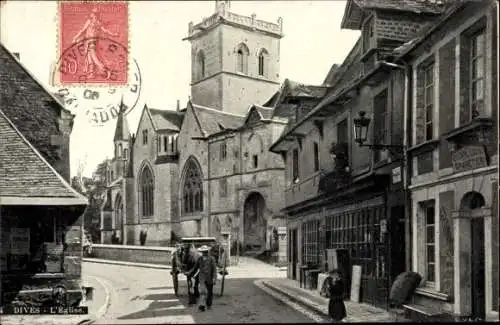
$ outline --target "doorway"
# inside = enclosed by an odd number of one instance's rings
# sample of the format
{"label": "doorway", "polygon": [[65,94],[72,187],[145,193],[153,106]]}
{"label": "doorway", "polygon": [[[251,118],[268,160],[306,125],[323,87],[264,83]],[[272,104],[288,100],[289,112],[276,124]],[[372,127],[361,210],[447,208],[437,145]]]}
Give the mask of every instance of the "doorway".
{"label": "doorway", "polygon": [[471,219],[471,295],[471,315],[474,320],[485,320],[485,253],[484,230],[484,218],[479,217]]}
{"label": "doorway", "polygon": [[391,216],[390,229],[389,233],[391,237],[390,240],[390,251],[391,267],[389,283],[393,284],[392,283],[397,276],[402,273],[405,272],[406,268],[405,261],[406,261],[405,254],[406,256],[405,245],[405,225],[404,212],[405,207],[401,205],[399,206],[391,207]]}
{"label": "doorway", "polygon": [[486,301],[485,278],[485,245],[484,214],[482,209],[485,205],[484,197],[479,193],[474,191],[465,194],[461,201],[460,208],[462,214],[470,220],[470,248],[469,259],[471,272],[468,281],[470,284],[470,300],[471,304],[470,315],[471,320],[476,321],[485,320],[486,311],[485,305]]}
{"label": "doorway", "polygon": [[298,235],[297,228],[290,230],[290,237],[291,257],[292,277],[293,281],[297,279],[297,272],[298,256],[297,235]]}
{"label": "doorway", "polygon": [[265,215],[265,201],[261,194],[254,192],[247,197],[244,206],[244,213],[243,217],[244,225],[244,245],[245,250],[260,250],[266,248],[267,226],[267,221]]}

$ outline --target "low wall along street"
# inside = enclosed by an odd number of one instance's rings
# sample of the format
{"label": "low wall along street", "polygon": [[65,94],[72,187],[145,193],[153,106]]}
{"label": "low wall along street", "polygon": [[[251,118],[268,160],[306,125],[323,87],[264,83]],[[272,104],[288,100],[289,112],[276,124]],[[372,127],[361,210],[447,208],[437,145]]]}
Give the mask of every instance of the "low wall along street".
{"label": "low wall along street", "polygon": [[92,257],[95,258],[128,262],[139,263],[146,263],[166,265],[171,265],[172,252],[176,249],[173,247],[162,247],[142,246],[120,245],[92,244]]}

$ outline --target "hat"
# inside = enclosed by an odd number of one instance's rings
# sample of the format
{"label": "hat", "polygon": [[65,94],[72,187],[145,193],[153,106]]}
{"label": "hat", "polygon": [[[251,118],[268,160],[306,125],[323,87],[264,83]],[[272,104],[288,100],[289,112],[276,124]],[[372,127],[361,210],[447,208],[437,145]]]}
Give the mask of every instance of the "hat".
{"label": "hat", "polygon": [[202,246],[198,248],[198,251],[203,252],[207,252],[211,249],[206,245],[202,245]]}

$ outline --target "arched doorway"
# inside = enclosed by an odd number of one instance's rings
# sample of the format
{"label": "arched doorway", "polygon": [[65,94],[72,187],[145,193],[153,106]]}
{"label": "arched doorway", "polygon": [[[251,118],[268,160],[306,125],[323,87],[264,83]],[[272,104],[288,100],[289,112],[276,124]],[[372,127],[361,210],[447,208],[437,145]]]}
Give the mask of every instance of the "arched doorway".
{"label": "arched doorway", "polygon": [[481,210],[485,205],[484,197],[479,192],[468,192],[462,199],[460,205],[460,210],[462,214],[470,218],[470,276],[471,318],[479,320],[485,320],[485,304],[486,300],[485,279],[485,247],[484,224],[484,215]]}
{"label": "arched doorway", "polygon": [[116,237],[117,242],[116,243],[122,244],[123,242],[124,231],[123,218],[123,203],[122,198],[120,194],[118,194],[115,200],[115,226],[114,226]]}
{"label": "arched doorway", "polygon": [[249,250],[256,249],[263,249],[266,245],[266,241],[267,221],[264,215],[265,209],[265,201],[261,194],[254,192],[247,197],[244,206],[244,213],[243,217],[244,229],[244,248]]}

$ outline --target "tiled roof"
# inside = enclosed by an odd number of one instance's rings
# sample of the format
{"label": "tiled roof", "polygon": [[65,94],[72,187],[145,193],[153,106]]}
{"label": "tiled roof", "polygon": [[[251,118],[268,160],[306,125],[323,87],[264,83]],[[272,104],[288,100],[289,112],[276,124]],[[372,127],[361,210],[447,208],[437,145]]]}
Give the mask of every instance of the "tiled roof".
{"label": "tiled roof", "polygon": [[58,119],[61,115],[61,111],[65,109],[59,101],[21,65],[19,61],[0,43],[0,97],[1,109],[9,119],[27,139],[42,155],[51,165],[59,159],[56,150],[58,149],[51,146],[51,135],[57,135],[61,134],[58,124]]}
{"label": "tiled roof", "polygon": [[294,106],[284,103],[286,98],[291,97],[308,98],[312,100],[317,99],[324,97],[329,87],[323,86],[319,86],[307,85],[303,84],[287,79],[285,79],[280,91],[280,95],[278,100],[276,101],[273,116],[280,117],[289,117],[293,112]]}
{"label": "tiled roof", "polygon": [[0,204],[41,204],[49,204],[50,201],[55,205],[87,205],[87,199],[78,193],[60,176],[31,144],[27,140],[7,117],[1,109],[0,111]]}
{"label": "tiled roof", "polygon": [[125,110],[121,109],[118,115],[115,130],[114,141],[121,140],[129,140],[130,136],[130,133],[126,116],[124,115],[124,111]]}
{"label": "tiled roof", "polygon": [[331,86],[333,80],[338,72],[339,68],[339,65],[337,64],[333,64],[323,82],[323,85],[326,86]]}
{"label": "tiled roof", "polygon": [[233,114],[202,106],[191,103],[194,112],[200,124],[202,129],[206,136],[221,132],[225,129],[236,129],[242,125],[246,116]]}
{"label": "tiled roof", "polygon": [[184,114],[173,110],[165,110],[153,109],[149,108],[150,113],[154,123],[157,130],[168,130],[179,131],[182,124]]}
{"label": "tiled roof", "polygon": [[394,10],[410,12],[419,13],[431,13],[435,14],[442,13],[446,4],[450,2],[450,0],[353,0],[359,7],[366,9],[377,9]]}

